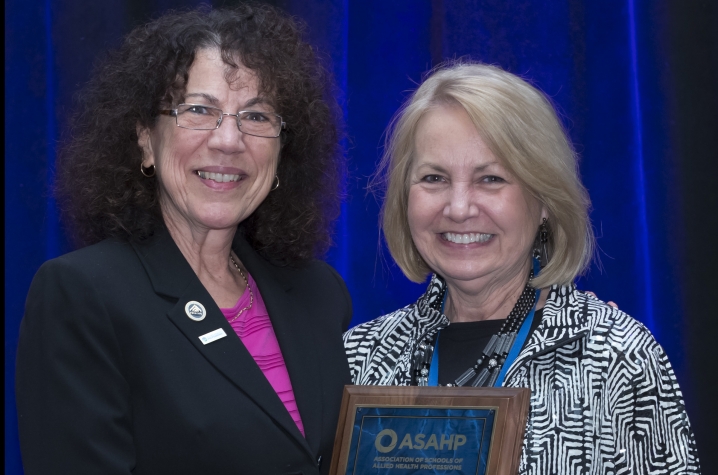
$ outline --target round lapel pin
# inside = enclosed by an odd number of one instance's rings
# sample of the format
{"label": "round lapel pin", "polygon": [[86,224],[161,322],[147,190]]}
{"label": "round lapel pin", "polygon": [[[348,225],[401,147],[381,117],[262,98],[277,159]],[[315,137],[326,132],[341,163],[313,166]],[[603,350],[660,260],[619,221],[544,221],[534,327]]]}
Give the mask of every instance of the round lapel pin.
{"label": "round lapel pin", "polygon": [[195,321],[200,321],[204,319],[206,315],[206,311],[203,305],[196,301],[189,301],[185,306],[185,312],[189,318]]}

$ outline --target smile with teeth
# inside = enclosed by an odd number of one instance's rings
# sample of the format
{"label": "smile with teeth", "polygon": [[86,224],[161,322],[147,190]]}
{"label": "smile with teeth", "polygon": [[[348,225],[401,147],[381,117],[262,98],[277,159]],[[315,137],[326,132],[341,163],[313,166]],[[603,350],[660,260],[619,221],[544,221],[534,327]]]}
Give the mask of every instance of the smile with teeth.
{"label": "smile with teeth", "polygon": [[455,233],[443,233],[442,237],[446,240],[453,243],[465,244],[474,243],[483,243],[488,241],[493,236],[492,234],[476,233],[459,234]]}
{"label": "smile with teeth", "polygon": [[239,181],[241,175],[216,173],[201,171],[197,170],[196,173],[200,178],[212,180],[219,183],[228,182],[234,182]]}

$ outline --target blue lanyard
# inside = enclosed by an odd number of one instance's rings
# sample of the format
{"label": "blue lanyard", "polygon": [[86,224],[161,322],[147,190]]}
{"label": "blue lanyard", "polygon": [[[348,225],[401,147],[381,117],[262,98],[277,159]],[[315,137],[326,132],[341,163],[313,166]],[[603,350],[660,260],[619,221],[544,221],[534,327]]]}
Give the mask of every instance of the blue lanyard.
{"label": "blue lanyard", "polygon": [[[536,289],[536,293],[534,305],[524,321],[510,350],[495,383],[494,387],[501,387],[503,383],[506,373],[516,359],[522,348],[528,336],[532,324],[540,294],[540,289]],[[438,332],[434,346],[434,349],[430,366],[428,381],[428,386],[438,386],[439,360],[439,338],[440,332]],[[540,268],[538,261],[533,259],[534,275],[538,275]],[[446,293],[442,305],[442,313],[444,313],[444,308],[446,297]]]}
{"label": "blue lanyard", "polygon": [[432,358],[430,365],[429,377],[427,382],[428,386],[438,386],[438,382],[439,352],[439,336],[440,332],[438,332],[434,346]]}
{"label": "blue lanyard", "polygon": [[540,289],[536,289],[536,293],[535,302],[533,307],[527,316],[521,327],[505,361],[495,383],[494,387],[501,387],[507,372],[518,356],[528,336],[534,318],[536,306],[538,302],[540,294]]}
{"label": "blue lanyard", "polygon": [[[439,353],[439,344],[440,330],[437,334],[434,345],[428,380],[428,386],[438,386]],[[446,296],[449,292],[445,292],[442,303],[441,313],[444,314],[445,305],[446,301]]]}

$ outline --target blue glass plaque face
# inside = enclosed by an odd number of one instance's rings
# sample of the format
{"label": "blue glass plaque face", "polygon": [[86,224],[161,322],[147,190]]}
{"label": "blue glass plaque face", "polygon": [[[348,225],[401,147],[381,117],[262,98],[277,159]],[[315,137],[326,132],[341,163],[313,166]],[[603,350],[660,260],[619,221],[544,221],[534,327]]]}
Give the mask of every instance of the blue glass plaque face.
{"label": "blue glass plaque face", "polygon": [[349,452],[346,475],[373,474],[458,474],[485,475],[497,408],[465,408],[377,407],[358,406],[356,411]]}

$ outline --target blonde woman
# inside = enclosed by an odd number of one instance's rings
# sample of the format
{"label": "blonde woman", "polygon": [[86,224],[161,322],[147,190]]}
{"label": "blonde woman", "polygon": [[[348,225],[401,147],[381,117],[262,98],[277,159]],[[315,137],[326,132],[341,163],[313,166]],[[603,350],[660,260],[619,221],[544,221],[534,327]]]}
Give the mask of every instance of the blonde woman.
{"label": "blonde woman", "polygon": [[383,166],[387,186],[382,226],[391,254],[410,281],[421,282],[432,275],[426,292],[413,304],[350,330],[343,336],[354,384],[530,387],[532,391],[529,420],[520,465],[520,474],[700,473],[696,447],[676,378],[664,351],[644,326],[624,313],[576,289],[573,280],[590,263],[594,240],[588,217],[589,197],[579,178],[576,157],[552,107],[543,94],[518,77],[494,67],[478,64],[456,64],[436,70],[415,92],[393,122]]}

